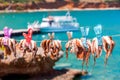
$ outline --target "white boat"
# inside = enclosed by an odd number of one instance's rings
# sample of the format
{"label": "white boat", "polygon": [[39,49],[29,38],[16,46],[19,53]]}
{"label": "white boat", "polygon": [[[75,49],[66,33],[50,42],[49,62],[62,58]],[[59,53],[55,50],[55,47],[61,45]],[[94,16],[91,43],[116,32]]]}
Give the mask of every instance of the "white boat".
{"label": "white boat", "polygon": [[50,16],[43,18],[42,17],[42,22],[40,24],[36,22],[33,23],[32,27],[35,28],[39,28],[40,30],[40,32],[59,32],[70,31],[74,31],[79,30],[79,22],[78,24],[77,19],[71,16],[69,11],[65,14],[67,15],[61,16]]}

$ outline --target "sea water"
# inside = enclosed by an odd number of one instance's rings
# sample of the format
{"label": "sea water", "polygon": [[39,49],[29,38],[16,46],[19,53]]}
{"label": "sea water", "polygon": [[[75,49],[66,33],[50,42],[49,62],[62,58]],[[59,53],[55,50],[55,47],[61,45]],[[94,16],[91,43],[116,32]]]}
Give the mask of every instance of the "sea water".
{"label": "sea water", "polygon": [[[115,41],[115,47],[111,55],[108,60],[108,64],[105,66],[104,67],[105,52],[103,51],[101,56],[97,59],[96,64],[93,68],[93,57],[91,56],[90,58],[88,70],[88,75],[80,77],[77,77],[76,80],[120,80],[120,42],[120,10],[86,10],[84,11],[70,11],[71,15],[77,18],[77,20],[79,23],[81,27],[88,27],[90,28],[88,37],[89,39],[93,39],[95,36],[95,34],[93,28],[94,27],[99,24],[101,24],[103,28],[102,35],[105,35],[112,36],[114,41]],[[35,21],[40,21],[41,23],[42,18],[47,16],[50,15],[56,15],[60,16],[61,15],[65,15],[66,11],[46,11],[44,12],[29,12],[11,13],[0,13],[0,30],[4,30],[2,29],[6,26],[10,27],[14,29],[26,29],[27,27],[27,23],[31,23]],[[56,69],[63,68],[67,68],[80,69],[78,70],[82,69],[82,65],[81,67],[82,61],[78,60],[77,59],[74,53],[73,54],[69,53],[68,59],[66,59],[65,50],[65,44],[68,40],[66,33],[67,32],[61,32],[59,33],[55,33],[55,39],[58,39],[62,41],[62,48],[64,51],[64,56],[58,61],[54,67]],[[44,39],[48,39],[47,33],[40,33],[38,34],[33,34],[33,41],[34,39],[37,43],[37,46],[40,46],[40,42]],[[81,38],[81,33],[80,31],[77,31],[73,32],[73,38]],[[15,39],[18,41],[24,38],[21,34],[20,36],[13,36],[11,37]],[[85,69],[86,69],[85,65],[84,68]]]}

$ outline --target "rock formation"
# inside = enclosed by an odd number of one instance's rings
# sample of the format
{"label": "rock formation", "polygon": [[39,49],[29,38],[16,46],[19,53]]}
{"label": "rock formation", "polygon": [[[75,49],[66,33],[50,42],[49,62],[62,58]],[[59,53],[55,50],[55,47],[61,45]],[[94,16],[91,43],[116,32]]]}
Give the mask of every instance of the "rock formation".
{"label": "rock formation", "polygon": [[53,66],[54,66],[56,61],[57,61],[62,57],[63,53],[64,52],[61,52],[59,57],[55,60],[53,60],[49,57],[44,57],[42,48],[38,48],[38,50],[37,54],[35,58],[33,58],[31,52],[27,52],[27,54],[23,57],[22,58],[22,53],[21,51],[17,49],[17,53],[15,58],[13,55],[11,55],[6,59],[1,59],[0,62],[0,76],[3,76],[9,74],[30,74],[30,75],[34,74],[43,73],[47,73],[53,70]]}

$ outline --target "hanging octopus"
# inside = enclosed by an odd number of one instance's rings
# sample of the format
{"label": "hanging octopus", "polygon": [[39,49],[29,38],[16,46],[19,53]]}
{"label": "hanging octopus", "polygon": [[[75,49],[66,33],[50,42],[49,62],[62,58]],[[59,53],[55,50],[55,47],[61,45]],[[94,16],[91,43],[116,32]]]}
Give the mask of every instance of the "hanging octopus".
{"label": "hanging octopus", "polygon": [[58,58],[60,55],[60,51],[62,50],[61,41],[59,40],[53,40],[54,38],[54,33],[50,34],[49,32],[48,35],[50,39],[46,39],[42,41],[40,45],[43,49],[44,51],[44,55],[47,56],[45,57],[50,56],[50,58],[54,60]]}
{"label": "hanging octopus", "polygon": [[93,38],[92,43],[92,53],[94,57],[94,66],[96,62],[96,58],[99,58],[102,53],[102,50],[103,48],[106,53],[105,62],[105,66],[107,63],[108,57],[110,56],[112,52],[115,45],[115,43],[112,38],[111,36],[102,36],[102,26],[100,25],[96,25],[98,26],[94,27],[94,29],[96,36],[97,37]]}
{"label": "hanging octopus", "polygon": [[83,61],[82,64],[82,69],[83,71],[83,66],[86,61],[86,68],[88,65],[88,63],[91,51],[91,44],[90,40],[87,39],[85,45],[86,45],[85,47],[83,41],[84,39],[83,38],[79,39],[75,38],[77,39],[72,39],[72,32],[67,32],[68,37],[69,41],[67,42],[65,46],[66,48],[66,58],[68,58],[68,54],[69,48],[71,53],[75,53],[75,54],[77,58],[78,59]]}
{"label": "hanging octopus", "polygon": [[35,57],[38,49],[37,46],[36,42],[33,40],[32,39],[32,35],[33,31],[32,28],[30,28],[28,29],[28,33],[29,34],[23,33],[23,35],[25,39],[21,40],[19,44],[19,48],[24,51],[22,52],[24,53],[23,56],[25,55],[26,51],[33,52],[33,57]]}
{"label": "hanging octopus", "polygon": [[4,59],[7,59],[7,56],[12,54],[12,56],[13,54],[15,58],[16,54],[16,44],[17,42],[13,39],[11,38],[12,32],[13,30],[10,28],[6,27],[2,30],[4,30],[4,37],[1,37],[0,40],[1,38],[0,43],[2,47],[3,52],[4,50]]}

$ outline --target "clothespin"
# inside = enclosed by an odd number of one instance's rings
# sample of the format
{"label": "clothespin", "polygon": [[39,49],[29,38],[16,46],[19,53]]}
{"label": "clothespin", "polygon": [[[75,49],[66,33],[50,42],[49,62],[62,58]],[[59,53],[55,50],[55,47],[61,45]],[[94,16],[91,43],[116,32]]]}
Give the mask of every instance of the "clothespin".
{"label": "clothespin", "polygon": [[96,35],[98,35],[102,33],[102,27],[99,23],[98,25],[94,27],[94,31]]}
{"label": "clothespin", "polygon": [[69,40],[73,39],[72,38],[73,32],[69,32],[68,30],[67,35]]}
{"label": "clothespin", "polygon": [[4,37],[10,38],[13,30],[12,29],[12,28],[5,27],[4,30]]}
{"label": "clothespin", "polygon": [[102,44],[102,34],[101,36],[102,32],[102,26],[100,24],[94,27],[94,31],[96,35],[98,41],[98,45],[101,46]]}
{"label": "clothespin", "polygon": [[84,28],[85,27],[80,27],[81,32],[83,37],[87,37],[89,33],[89,28],[88,27]]}
{"label": "clothespin", "polygon": [[87,37],[89,32],[89,28],[88,27],[84,28],[85,27],[80,27],[80,28],[82,35],[83,38],[81,39],[83,39],[82,42],[84,46],[86,49],[87,51],[88,47],[87,42]]}
{"label": "clothespin", "polygon": [[51,41],[52,39],[53,41],[55,33],[53,32],[52,34],[48,33],[48,35]]}
{"label": "clothespin", "polygon": [[28,43],[30,43],[32,39],[32,35],[33,31],[32,28],[29,28],[28,30],[28,34],[24,33],[23,34],[24,37]]}
{"label": "clothespin", "polygon": [[4,51],[5,48],[3,44],[1,48],[0,49],[0,50]]}

